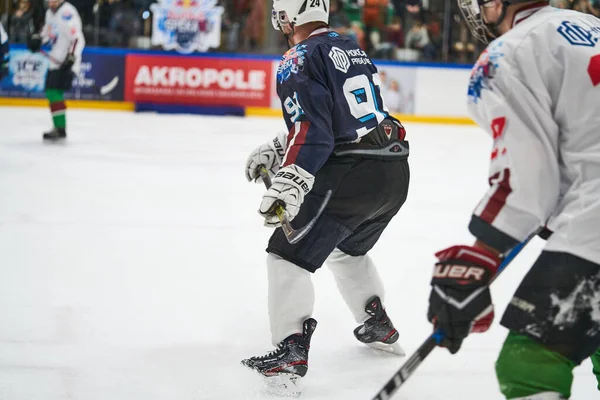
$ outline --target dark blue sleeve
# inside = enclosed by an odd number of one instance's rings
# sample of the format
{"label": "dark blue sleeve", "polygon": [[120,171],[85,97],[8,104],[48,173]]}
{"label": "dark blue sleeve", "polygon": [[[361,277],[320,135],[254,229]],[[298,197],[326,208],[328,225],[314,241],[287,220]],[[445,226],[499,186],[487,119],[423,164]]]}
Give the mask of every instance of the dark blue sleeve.
{"label": "dark blue sleeve", "polygon": [[332,116],[333,104],[332,95],[327,84],[323,61],[320,55],[319,49],[314,49],[311,55],[304,60],[302,67],[292,74],[280,85],[279,92],[285,120],[289,130],[286,155],[283,162],[284,166],[295,164],[314,175],[322,166],[333,152],[334,146],[334,136],[332,126]]}

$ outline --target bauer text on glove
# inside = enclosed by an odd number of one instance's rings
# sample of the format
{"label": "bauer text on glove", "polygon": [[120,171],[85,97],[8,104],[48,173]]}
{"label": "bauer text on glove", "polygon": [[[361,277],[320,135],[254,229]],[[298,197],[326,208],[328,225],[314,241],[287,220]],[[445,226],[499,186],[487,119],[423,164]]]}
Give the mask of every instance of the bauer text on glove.
{"label": "bauer text on glove", "polygon": [[297,215],[307,193],[312,189],[315,177],[297,165],[292,164],[281,169],[275,176],[272,181],[272,185],[265,193],[258,212],[265,217],[265,225],[270,226],[279,226],[280,222],[276,212],[279,205],[285,208],[287,216],[290,221]]}
{"label": "bauer text on glove", "polygon": [[496,273],[501,261],[499,257],[486,249],[480,247],[459,245],[450,247],[435,254],[439,261],[435,265],[433,277],[431,284],[432,288],[429,299],[428,320],[434,324],[435,328],[441,330],[444,336],[441,346],[447,347],[453,355],[460,349],[462,342],[470,332],[484,332],[488,330],[493,320],[494,314],[490,291],[486,286]]}

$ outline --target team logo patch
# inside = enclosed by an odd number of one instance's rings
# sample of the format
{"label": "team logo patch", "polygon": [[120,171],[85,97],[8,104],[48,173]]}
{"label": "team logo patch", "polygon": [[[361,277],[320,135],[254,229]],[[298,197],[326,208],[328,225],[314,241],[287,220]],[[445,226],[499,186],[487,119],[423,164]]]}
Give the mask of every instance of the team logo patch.
{"label": "team logo patch", "polygon": [[391,135],[393,131],[393,126],[389,124],[383,124],[381,125],[384,131],[384,132],[388,139],[391,139]]}
{"label": "team logo patch", "polygon": [[331,51],[329,52],[329,56],[333,63],[336,69],[344,73],[347,73],[350,66],[350,61],[346,52],[341,49],[337,47],[332,47]]}
{"label": "team logo patch", "polygon": [[73,14],[69,11],[64,11],[62,15],[62,19],[66,20],[64,21],[69,21],[73,18]]}
{"label": "team logo patch", "polygon": [[593,47],[597,44],[600,39],[598,37],[594,37],[594,32],[596,35],[600,34],[600,27],[593,27],[589,30],[582,27],[573,22],[569,21],[563,21],[561,25],[556,31],[563,36],[571,45],[578,46],[584,46]]}
{"label": "team logo patch", "polygon": [[281,59],[277,71],[277,76],[279,83],[282,83],[290,78],[292,74],[296,74],[299,72],[304,70],[304,67],[307,50],[306,49],[307,45],[296,45],[286,52]]}
{"label": "team logo patch", "polygon": [[498,61],[505,55],[500,50],[503,44],[501,41],[492,43],[492,45],[482,53],[472,69],[468,90],[468,95],[470,102],[477,103],[480,98],[484,89],[491,90],[490,82],[496,74],[499,67]]}

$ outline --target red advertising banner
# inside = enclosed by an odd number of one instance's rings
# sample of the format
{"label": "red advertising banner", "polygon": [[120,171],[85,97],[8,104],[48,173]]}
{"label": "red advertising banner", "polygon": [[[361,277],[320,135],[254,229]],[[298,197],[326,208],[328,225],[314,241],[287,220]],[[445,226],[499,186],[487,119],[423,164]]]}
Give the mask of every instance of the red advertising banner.
{"label": "red advertising banner", "polygon": [[272,62],[267,60],[229,59],[132,54],[126,56],[125,93],[125,101],[177,104],[245,106],[270,107],[271,86],[273,85]]}

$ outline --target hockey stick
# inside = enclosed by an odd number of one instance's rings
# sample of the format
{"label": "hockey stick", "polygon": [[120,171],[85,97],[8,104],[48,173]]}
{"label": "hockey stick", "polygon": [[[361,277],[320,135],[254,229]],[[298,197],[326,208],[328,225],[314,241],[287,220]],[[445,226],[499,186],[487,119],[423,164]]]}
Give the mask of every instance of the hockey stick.
{"label": "hockey stick", "polygon": [[[408,379],[425,359],[444,339],[444,333],[438,329],[425,340],[425,341],[407,361],[402,366],[383,387],[372,400],[389,400],[394,394]],[[500,274],[513,260],[530,241],[534,237],[538,234],[539,230],[536,230],[533,234],[510,250],[503,258],[503,260],[498,269],[496,274],[488,284],[472,293],[463,303],[468,304],[482,292],[487,289]]]}
{"label": "hockey stick", "polygon": [[[332,195],[332,191],[328,190],[323,201],[314,218],[303,227],[299,229],[294,229],[291,224],[287,216],[284,206],[280,203],[276,205],[275,211],[281,223],[282,229],[287,239],[290,244],[296,244],[303,238],[304,238],[313,227],[321,215],[328,203]],[[267,170],[266,167],[262,165],[258,167],[258,172],[268,190],[271,187],[272,183]]]}

